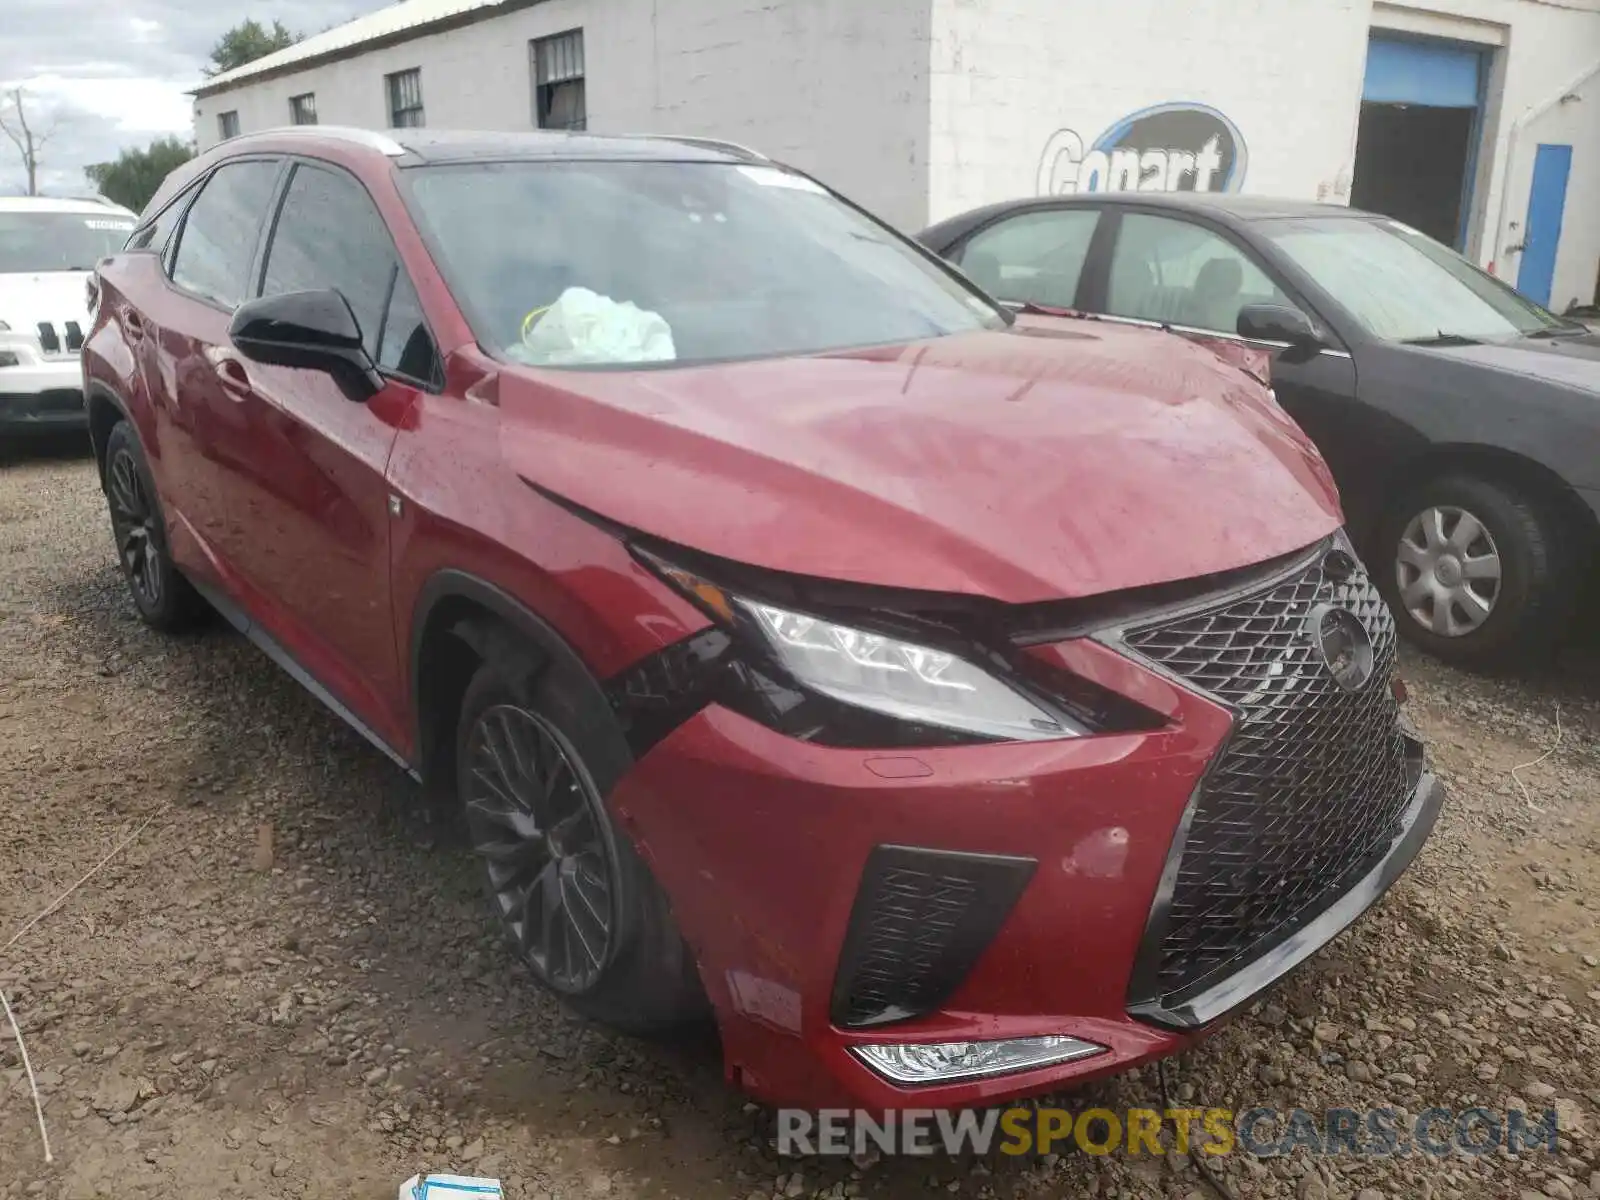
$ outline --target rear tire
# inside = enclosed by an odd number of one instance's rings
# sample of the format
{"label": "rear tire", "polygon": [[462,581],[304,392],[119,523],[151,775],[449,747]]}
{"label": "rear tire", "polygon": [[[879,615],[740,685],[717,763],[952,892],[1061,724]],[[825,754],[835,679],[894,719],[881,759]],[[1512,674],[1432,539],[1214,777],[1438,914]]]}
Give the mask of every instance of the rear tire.
{"label": "rear tire", "polygon": [[141,620],[150,627],[165,633],[180,633],[203,623],[209,607],[174,563],[169,548],[164,517],[145,455],[133,427],[125,420],[114,426],[107,440],[104,483],[120,567]]}
{"label": "rear tire", "polygon": [[633,1034],[654,1034],[701,1018],[708,1009],[693,959],[673,919],[667,899],[625,832],[616,827],[603,799],[633,762],[625,740],[594,682],[557,662],[541,664],[501,634],[487,638],[484,659],[463,696],[456,738],[456,784],[473,847],[483,864],[490,907],[514,949],[537,981],[582,1015]]}
{"label": "rear tire", "polygon": [[1402,633],[1420,647],[1446,661],[1473,667],[1503,664],[1548,653],[1563,631],[1574,604],[1576,583],[1561,553],[1560,524],[1549,506],[1516,485],[1464,475],[1446,475],[1423,484],[1392,505],[1379,523],[1373,568]]}

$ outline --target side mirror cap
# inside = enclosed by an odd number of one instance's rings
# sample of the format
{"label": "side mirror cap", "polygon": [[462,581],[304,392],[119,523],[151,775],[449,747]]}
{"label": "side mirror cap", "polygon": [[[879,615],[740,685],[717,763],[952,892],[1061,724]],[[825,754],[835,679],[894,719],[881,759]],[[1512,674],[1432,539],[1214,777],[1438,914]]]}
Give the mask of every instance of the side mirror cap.
{"label": "side mirror cap", "polygon": [[237,308],[229,325],[229,337],[245,358],[264,364],[322,371],[333,376],[348,398],[363,402],[384,387],[383,379],[365,348],[359,323],[346,299],[332,289],[279,294],[248,301]]}
{"label": "side mirror cap", "polygon": [[1286,305],[1256,304],[1243,307],[1238,316],[1237,333],[1246,340],[1285,343],[1297,351],[1313,351],[1323,347],[1324,340],[1307,316],[1298,309]]}

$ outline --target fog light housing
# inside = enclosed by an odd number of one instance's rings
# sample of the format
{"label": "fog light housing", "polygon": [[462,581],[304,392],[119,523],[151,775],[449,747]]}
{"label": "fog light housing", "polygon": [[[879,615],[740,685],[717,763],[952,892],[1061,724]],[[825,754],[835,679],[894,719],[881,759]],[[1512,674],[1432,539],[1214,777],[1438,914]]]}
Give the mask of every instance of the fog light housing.
{"label": "fog light housing", "polygon": [[922,1086],[1009,1074],[1084,1059],[1107,1051],[1103,1046],[1061,1034],[1002,1040],[935,1043],[870,1044],[851,1047],[853,1053],[873,1071],[892,1082],[904,1086]]}

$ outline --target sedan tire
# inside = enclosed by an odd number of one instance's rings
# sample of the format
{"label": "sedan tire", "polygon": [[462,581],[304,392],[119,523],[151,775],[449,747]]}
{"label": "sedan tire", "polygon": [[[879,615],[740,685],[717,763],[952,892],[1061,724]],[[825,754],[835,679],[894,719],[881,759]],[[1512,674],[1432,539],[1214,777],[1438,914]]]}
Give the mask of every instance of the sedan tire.
{"label": "sedan tire", "polygon": [[1428,482],[1391,507],[1380,524],[1373,568],[1403,633],[1413,642],[1441,659],[1470,667],[1504,663],[1547,651],[1561,631],[1572,601],[1560,555],[1556,518],[1532,496],[1514,485],[1463,475],[1447,475]]}

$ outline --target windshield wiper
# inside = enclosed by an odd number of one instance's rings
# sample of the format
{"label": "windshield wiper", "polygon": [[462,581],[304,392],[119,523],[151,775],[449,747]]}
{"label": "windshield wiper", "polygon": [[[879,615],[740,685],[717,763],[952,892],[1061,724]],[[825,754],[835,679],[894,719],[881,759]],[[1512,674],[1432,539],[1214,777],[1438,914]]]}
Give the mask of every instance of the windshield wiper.
{"label": "windshield wiper", "polygon": [[1456,346],[1472,346],[1482,344],[1481,340],[1460,334],[1441,331],[1433,335],[1406,339],[1402,339],[1401,344],[1406,345],[1441,347]]}
{"label": "windshield wiper", "polygon": [[1031,300],[1025,300],[1018,304],[1017,311],[1029,315],[1056,317],[1071,317],[1081,315],[1076,309],[1047,305]]}
{"label": "windshield wiper", "polygon": [[1552,339],[1573,336],[1582,336],[1590,332],[1587,326],[1577,323],[1571,323],[1538,330],[1524,335],[1530,339]]}

